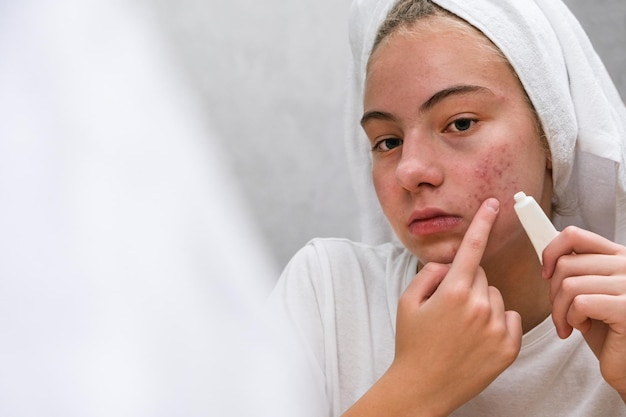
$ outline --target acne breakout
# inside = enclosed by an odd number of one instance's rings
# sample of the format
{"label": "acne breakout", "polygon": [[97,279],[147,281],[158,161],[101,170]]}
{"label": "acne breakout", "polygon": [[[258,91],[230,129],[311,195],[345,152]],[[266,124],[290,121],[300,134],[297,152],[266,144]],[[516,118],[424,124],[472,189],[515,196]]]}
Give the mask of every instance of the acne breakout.
{"label": "acne breakout", "polygon": [[542,262],[542,253],[545,248],[558,233],[548,217],[536,201],[532,196],[528,196],[523,192],[520,191],[514,195],[515,204],[514,209],[520,221],[537,253],[540,262]]}

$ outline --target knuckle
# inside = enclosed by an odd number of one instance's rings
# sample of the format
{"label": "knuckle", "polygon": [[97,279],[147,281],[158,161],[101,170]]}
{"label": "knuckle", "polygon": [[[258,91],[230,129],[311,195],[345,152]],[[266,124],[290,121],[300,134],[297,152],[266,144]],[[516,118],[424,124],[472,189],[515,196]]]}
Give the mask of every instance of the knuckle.
{"label": "knuckle", "polygon": [[553,276],[561,277],[565,277],[569,275],[570,268],[571,264],[571,260],[568,254],[560,257],[556,260],[555,264]]}
{"label": "knuckle", "polygon": [[476,300],[473,307],[475,314],[477,317],[481,317],[490,316],[491,314],[492,309],[489,300],[483,298],[479,298],[481,299]]}
{"label": "knuckle", "polygon": [[428,262],[422,267],[422,271],[437,275],[447,273],[449,269],[449,265],[433,262]]}
{"label": "knuckle", "polygon": [[471,292],[470,288],[460,285],[454,285],[447,290],[446,295],[447,301],[455,305],[466,303],[471,296]]}
{"label": "knuckle", "polygon": [[582,233],[581,229],[575,226],[569,225],[563,229],[561,233],[569,240],[570,239],[579,239]]}
{"label": "knuckle", "polygon": [[586,310],[587,304],[588,306],[588,298],[583,295],[580,295],[573,298],[571,305],[572,310],[576,312],[580,312]]}
{"label": "knuckle", "polygon": [[472,236],[467,236],[466,243],[468,247],[474,250],[482,250],[486,244],[486,240],[478,237]]}
{"label": "knuckle", "polygon": [[562,280],[561,285],[561,292],[566,296],[571,296],[577,292],[578,285],[577,284],[577,280],[574,278],[567,278]]}

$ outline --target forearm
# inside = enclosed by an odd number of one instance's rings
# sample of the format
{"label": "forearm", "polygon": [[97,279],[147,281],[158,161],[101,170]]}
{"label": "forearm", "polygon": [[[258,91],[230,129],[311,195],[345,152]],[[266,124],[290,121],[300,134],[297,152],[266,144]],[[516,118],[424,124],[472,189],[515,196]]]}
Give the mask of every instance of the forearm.
{"label": "forearm", "polygon": [[[447,403],[443,398],[438,399],[422,390],[417,388],[415,383],[410,381],[391,367],[372,388],[365,393],[355,404],[344,413],[341,417],[444,417],[454,410],[446,410]],[[426,383],[421,386],[426,388]]]}

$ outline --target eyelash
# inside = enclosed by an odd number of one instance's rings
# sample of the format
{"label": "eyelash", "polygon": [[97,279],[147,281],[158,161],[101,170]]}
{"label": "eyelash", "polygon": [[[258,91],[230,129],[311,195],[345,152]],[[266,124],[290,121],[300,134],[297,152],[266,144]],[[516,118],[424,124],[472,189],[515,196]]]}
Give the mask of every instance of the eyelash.
{"label": "eyelash", "polygon": [[[476,119],[466,117],[462,117],[454,120],[448,124],[444,130],[444,133],[449,133],[462,134],[467,131],[471,129],[479,121]],[[378,141],[373,145],[371,151],[374,152],[388,152],[399,146],[402,146],[403,140],[399,138],[391,137],[389,138],[385,138]],[[459,129],[457,125],[452,131],[449,129],[459,122],[469,122],[469,126],[464,129]],[[396,141],[395,146],[387,149],[381,149],[381,146],[389,141]]]}
{"label": "eyelash", "polygon": [[[372,148],[372,152],[388,152],[401,145],[402,145],[403,141],[402,139],[390,137],[391,138],[385,138],[378,141],[374,144]],[[381,147],[384,143],[389,141],[395,141],[399,142],[396,145],[389,149],[381,149]]]}
{"label": "eyelash", "polygon": [[451,131],[451,133],[463,133],[467,131],[473,127],[478,121],[477,119],[470,118],[466,117],[462,117],[454,120],[449,124],[445,128],[444,132],[449,132],[451,127],[457,123],[460,122],[468,122],[471,124],[465,129],[461,130],[456,127],[455,130]]}

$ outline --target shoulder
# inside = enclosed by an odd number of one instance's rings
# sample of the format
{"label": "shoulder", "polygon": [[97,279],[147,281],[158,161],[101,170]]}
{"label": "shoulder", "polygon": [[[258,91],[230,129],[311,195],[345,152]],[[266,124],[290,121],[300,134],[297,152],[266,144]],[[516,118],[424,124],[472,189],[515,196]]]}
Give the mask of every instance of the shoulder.
{"label": "shoulder", "polygon": [[408,261],[412,256],[404,247],[397,243],[390,242],[379,245],[372,245],[339,238],[317,238],[310,241],[294,255],[289,264],[304,262],[309,264],[316,263],[319,268],[341,269],[350,268],[386,270],[391,264]]}
{"label": "shoulder", "polygon": [[396,259],[403,256],[409,255],[408,251],[398,243],[391,242],[378,245],[372,245],[341,238],[317,238],[308,242],[300,251],[313,255],[324,257],[328,257],[339,261],[347,257],[371,259],[372,256],[379,261],[386,262],[391,259]]}
{"label": "shoulder", "polygon": [[283,272],[280,280],[292,283],[287,285],[305,286],[317,292],[324,288],[332,287],[339,291],[351,288],[366,287],[370,290],[377,290],[397,288],[394,292],[400,291],[407,283],[407,277],[412,278],[415,274],[417,261],[409,251],[398,243],[391,242],[379,245],[370,245],[352,241],[347,239],[329,238],[318,239],[312,240],[296,253]]}

